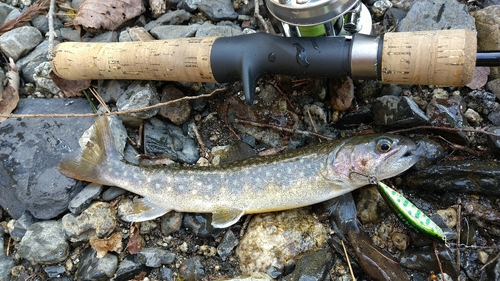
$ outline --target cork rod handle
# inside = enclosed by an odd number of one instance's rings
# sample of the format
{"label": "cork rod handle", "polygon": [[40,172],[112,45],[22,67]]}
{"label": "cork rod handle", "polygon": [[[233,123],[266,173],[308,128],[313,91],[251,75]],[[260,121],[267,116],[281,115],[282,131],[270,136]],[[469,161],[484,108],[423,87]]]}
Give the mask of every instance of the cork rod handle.
{"label": "cork rod handle", "polygon": [[145,80],[180,81],[191,82],[216,82],[213,76],[210,61],[210,56],[213,43],[218,37],[205,37],[201,38],[189,38],[136,42],[102,43],[93,43],[71,42],[61,43],[54,48],[54,57],[51,62],[52,68],[57,76],[70,80],[97,79],[122,79]]}
{"label": "cork rod handle", "polygon": [[381,65],[381,79],[384,84],[401,84],[463,86],[471,81],[474,72],[477,47],[476,40],[476,35],[473,31],[464,29],[456,30],[422,31],[415,32],[385,33],[383,39]]}

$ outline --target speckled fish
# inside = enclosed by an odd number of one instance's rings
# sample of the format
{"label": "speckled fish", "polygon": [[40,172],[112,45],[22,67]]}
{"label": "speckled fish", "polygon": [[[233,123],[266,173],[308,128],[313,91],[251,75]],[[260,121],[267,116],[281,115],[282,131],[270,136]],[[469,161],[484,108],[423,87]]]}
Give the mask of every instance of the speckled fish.
{"label": "speckled fish", "polygon": [[396,176],[408,169],[417,161],[417,157],[409,152],[415,148],[415,143],[409,139],[401,136],[376,134],[359,136],[328,142],[318,145],[295,150],[291,152],[272,156],[252,158],[219,167],[141,167],[125,162],[115,146],[106,117],[97,117],[94,125],[96,137],[95,144],[86,147],[76,155],[64,158],[59,165],[59,170],[66,176],[80,180],[119,187],[143,196],[133,213],[121,218],[128,221],[142,221],[152,219],[172,210],[183,212],[212,213],[212,226],[219,228],[227,227],[235,223],[245,214],[268,212],[295,208],[315,204],[341,195],[367,184],[366,176],[350,173],[354,170],[362,174],[373,175],[380,180]]}

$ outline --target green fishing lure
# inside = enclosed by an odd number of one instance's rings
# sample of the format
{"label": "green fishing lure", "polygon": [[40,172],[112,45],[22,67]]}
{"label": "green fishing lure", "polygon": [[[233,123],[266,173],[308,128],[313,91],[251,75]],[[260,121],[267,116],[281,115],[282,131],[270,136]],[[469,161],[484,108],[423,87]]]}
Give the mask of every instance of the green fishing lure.
{"label": "green fishing lure", "polygon": [[418,233],[422,233],[439,242],[446,243],[446,237],[442,229],[419,209],[402,195],[382,182],[377,180],[375,177],[369,176],[370,183],[376,185],[377,185],[379,191],[386,201],[396,212],[398,217],[409,227]]}

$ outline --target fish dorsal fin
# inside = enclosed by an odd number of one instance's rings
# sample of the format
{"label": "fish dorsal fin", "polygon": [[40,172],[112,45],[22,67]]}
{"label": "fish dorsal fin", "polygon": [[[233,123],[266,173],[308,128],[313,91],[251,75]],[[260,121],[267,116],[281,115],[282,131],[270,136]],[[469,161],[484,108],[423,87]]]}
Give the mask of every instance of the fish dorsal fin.
{"label": "fish dorsal fin", "polygon": [[216,228],[225,228],[230,226],[234,224],[244,215],[244,211],[240,209],[229,207],[216,207],[213,212],[212,215],[212,226]]}
{"label": "fish dorsal fin", "polygon": [[157,205],[145,198],[138,199],[134,199],[131,209],[127,210],[125,214],[120,218],[123,220],[129,222],[140,222],[154,219],[161,216],[170,211],[170,210],[163,207]]}

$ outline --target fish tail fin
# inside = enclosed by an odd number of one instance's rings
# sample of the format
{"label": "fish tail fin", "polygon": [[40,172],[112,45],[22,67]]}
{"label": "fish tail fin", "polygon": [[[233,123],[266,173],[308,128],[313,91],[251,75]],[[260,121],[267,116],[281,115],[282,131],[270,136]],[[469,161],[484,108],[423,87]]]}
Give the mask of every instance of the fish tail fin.
{"label": "fish tail fin", "polygon": [[110,163],[120,162],[121,156],[116,148],[113,137],[112,137],[107,117],[103,116],[98,116],[95,121],[94,128],[95,138],[92,145],[87,145],[77,156],[72,155],[64,158],[61,161],[58,168],[60,172],[66,176],[79,180],[91,182],[106,185],[114,185],[114,183],[109,180],[109,177],[105,176],[107,169],[111,168]]}

